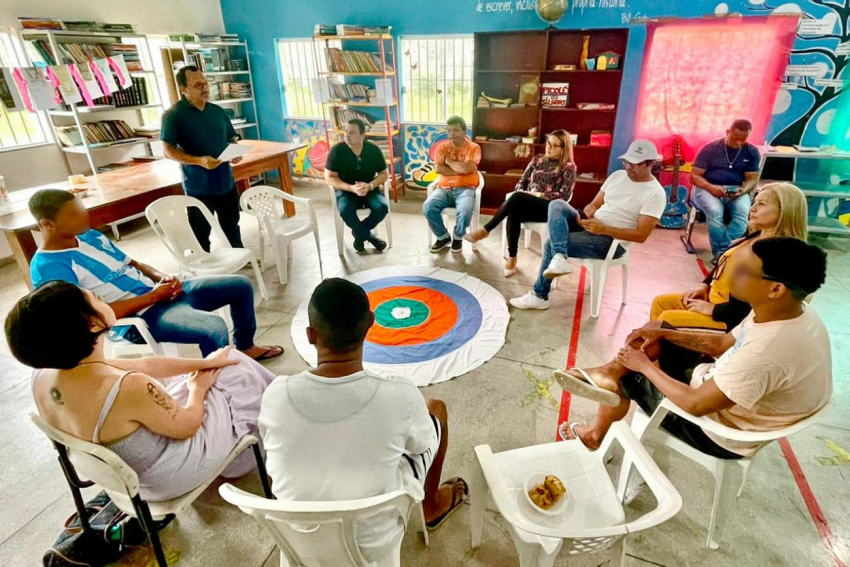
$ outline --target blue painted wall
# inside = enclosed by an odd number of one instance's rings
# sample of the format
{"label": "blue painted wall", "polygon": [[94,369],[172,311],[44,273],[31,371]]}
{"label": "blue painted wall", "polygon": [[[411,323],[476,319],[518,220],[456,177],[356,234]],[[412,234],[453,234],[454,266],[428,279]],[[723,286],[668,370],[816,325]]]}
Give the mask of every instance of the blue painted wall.
{"label": "blue painted wall", "polygon": [[[227,31],[237,33],[249,42],[259,112],[265,139],[285,140],[286,128],[275,43],[275,38],[305,38],[310,36],[316,23],[355,23],[369,25],[391,25],[395,35],[418,35],[440,33],[469,33],[484,31],[544,29],[546,25],[535,15],[533,0],[515,0],[508,2],[477,0],[368,0],[361,2],[335,0],[311,0],[307,2],[291,2],[283,0],[220,0]],[[817,4],[812,0],[792,0],[774,3],[769,0],[688,0],[570,0],[570,8],[557,27],[564,29],[629,27],[630,31],[612,156],[619,155],[632,139],[642,59],[646,37],[645,27],[628,23],[632,18],[671,16],[686,18],[718,13],[738,12],[747,15],[764,15],[774,12],[805,12],[816,18],[836,15],[836,25],[833,33],[847,38],[847,16],[835,13],[850,10],[850,0],[837,3],[835,10]],[[818,88],[785,91],[777,107],[768,135],[768,140],[802,118],[804,123],[801,137],[806,145],[815,145],[825,142],[836,101],[815,108]],[[792,54],[791,64],[822,64],[826,78],[848,77],[843,65],[821,53]],[[842,39],[837,37],[818,39],[799,39],[794,48],[813,47],[832,49]]]}

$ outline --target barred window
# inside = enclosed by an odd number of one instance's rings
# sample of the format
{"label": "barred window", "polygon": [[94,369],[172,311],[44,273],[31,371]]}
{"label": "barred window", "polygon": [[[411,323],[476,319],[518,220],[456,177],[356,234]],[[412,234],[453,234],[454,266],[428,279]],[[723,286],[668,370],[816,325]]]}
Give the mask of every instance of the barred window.
{"label": "barred window", "polygon": [[400,39],[402,121],[444,123],[451,115],[460,115],[471,125],[473,110],[474,39],[472,35],[406,36]]}
{"label": "barred window", "polygon": [[[286,117],[291,118],[319,118],[323,116],[321,104],[314,101],[311,79],[319,78],[319,73],[327,71],[324,54],[324,45],[314,45],[311,39],[278,40],[279,58],[283,82],[283,90],[286,108]],[[329,47],[341,47],[340,42],[336,40],[327,42]],[[318,58],[314,57],[314,46],[317,50]]]}
{"label": "barred window", "polygon": [[[7,110],[4,104],[0,103],[0,150],[26,146],[49,142],[44,116],[42,112],[35,114],[26,110],[16,111]],[[12,34],[8,29],[0,28],[0,66],[17,68],[27,66],[22,47],[17,37]],[[9,88],[17,88],[14,84]]]}

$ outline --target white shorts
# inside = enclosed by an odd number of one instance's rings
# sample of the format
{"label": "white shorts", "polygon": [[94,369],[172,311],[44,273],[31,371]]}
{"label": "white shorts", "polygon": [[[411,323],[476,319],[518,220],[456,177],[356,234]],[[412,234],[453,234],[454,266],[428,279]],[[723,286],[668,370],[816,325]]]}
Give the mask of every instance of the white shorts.
{"label": "white shorts", "polygon": [[424,486],[426,476],[432,464],[440,445],[442,434],[442,430],[439,420],[431,414],[431,418],[434,424],[436,432],[436,442],[423,453],[412,455],[404,454],[402,462],[407,464],[413,476]]}

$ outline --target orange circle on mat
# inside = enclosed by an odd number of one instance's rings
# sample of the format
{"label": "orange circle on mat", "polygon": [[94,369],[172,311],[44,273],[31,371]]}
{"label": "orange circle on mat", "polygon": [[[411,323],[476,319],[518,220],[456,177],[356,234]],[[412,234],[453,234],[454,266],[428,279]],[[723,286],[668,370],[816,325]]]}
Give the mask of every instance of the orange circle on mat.
{"label": "orange circle on mat", "polygon": [[424,303],[428,308],[430,312],[428,319],[420,325],[401,329],[392,329],[382,326],[376,322],[367,334],[366,340],[372,343],[387,346],[404,346],[421,344],[438,339],[454,327],[458,318],[458,311],[454,302],[446,295],[441,292],[431,289],[417,286],[393,286],[371,292],[367,294],[370,304],[370,308],[373,312],[378,306],[387,301],[404,298]]}

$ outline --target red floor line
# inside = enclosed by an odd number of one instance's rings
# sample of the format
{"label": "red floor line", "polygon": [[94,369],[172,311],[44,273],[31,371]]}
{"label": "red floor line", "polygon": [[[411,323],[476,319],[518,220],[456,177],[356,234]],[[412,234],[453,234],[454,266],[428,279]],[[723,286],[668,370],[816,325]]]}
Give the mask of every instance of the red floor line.
{"label": "red floor line", "polygon": [[818,532],[827,551],[836,567],[847,567],[838,555],[836,541],[819,504],[810,486],[799,462],[787,438],[779,439],[779,444],[790,469]]}
{"label": "red floor line", "polygon": [[[810,486],[799,462],[787,438],[779,439],[780,447],[817,530],[828,553],[837,567],[847,567],[837,554],[835,538],[829,526],[817,500]],[[704,276],[708,276],[709,272],[701,258],[697,257],[697,263]]]}
{"label": "red floor line", "polygon": [[[581,327],[581,319],[584,301],[587,270],[582,266],[580,273],[577,289],[577,295],[571,331],[570,342],[565,370],[574,367],[576,358]],[[562,393],[558,422],[558,428],[564,422],[569,420],[571,400],[571,394],[565,390]],[[560,440],[560,437],[556,431],[556,440]]]}

